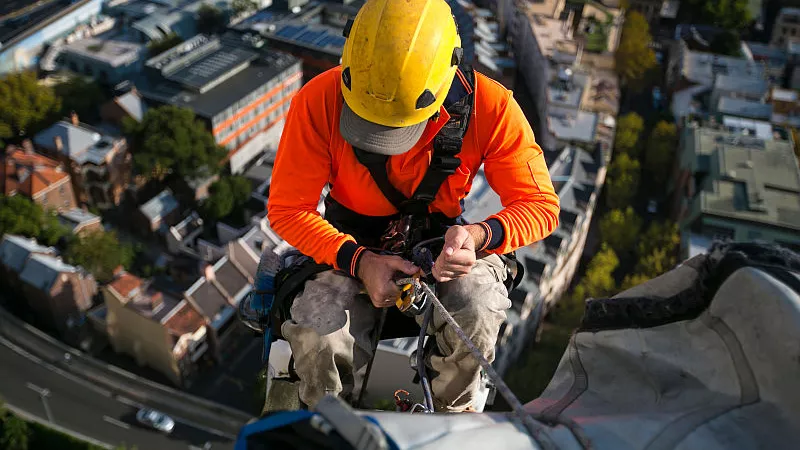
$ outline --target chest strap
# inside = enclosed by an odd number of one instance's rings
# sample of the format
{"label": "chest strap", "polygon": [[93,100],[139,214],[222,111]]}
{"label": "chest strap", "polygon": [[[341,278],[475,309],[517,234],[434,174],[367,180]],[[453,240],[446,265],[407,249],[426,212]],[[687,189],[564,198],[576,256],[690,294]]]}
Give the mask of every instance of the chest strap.
{"label": "chest strap", "polygon": [[407,198],[392,185],[388,177],[387,164],[390,156],[371,153],[357,148],[353,148],[357,160],[368,169],[374,181],[385,197],[402,214],[427,214],[429,205],[433,202],[438,191],[446,179],[455,172],[461,163],[459,156],[469,123],[474,103],[474,70],[469,66],[462,66],[458,71],[445,101],[445,108],[451,117],[433,139],[433,152],[431,162],[423,178],[411,198]]}

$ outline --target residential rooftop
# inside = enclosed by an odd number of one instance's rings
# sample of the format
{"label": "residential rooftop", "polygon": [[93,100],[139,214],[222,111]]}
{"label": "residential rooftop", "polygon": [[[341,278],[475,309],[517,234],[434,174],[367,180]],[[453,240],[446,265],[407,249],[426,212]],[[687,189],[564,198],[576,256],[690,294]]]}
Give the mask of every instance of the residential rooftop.
{"label": "residential rooftop", "polygon": [[764,68],[761,64],[744,58],[725,56],[709,53],[689,50],[685,43],[681,43],[683,53],[681,70],[684,77],[693,83],[710,86],[714,84],[716,77],[720,75],[726,75],[736,79],[765,80]]}
{"label": "residential rooftop", "polygon": [[34,143],[39,147],[64,154],[73,161],[81,165],[88,163],[103,165],[113,153],[117,138],[113,136],[101,134],[98,130],[81,123],[76,125],[66,120],[62,120],[34,136]]}
{"label": "residential rooftop", "polygon": [[721,114],[730,115],[758,120],[770,120],[772,113],[772,105],[740,98],[721,97],[717,106],[717,111]]}
{"label": "residential rooftop", "polygon": [[33,254],[57,255],[56,248],[39,245],[35,239],[29,239],[21,236],[9,234],[5,234],[0,242],[0,263],[17,273],[20,273],[24,267],[27,260]]}
{"label": "residential rooftop", "polygon": [[550,18],[539,15],[529,15],[528,16],[531,28],[535,36],[541,52],[544,56],[558,63],[571,65],[579,59],[579,45],[573,38],[571,29],[566,21]]}
{"label": "residential rooftop", "polygon": [[73,208],[66,211],[60,212],[58,217],[60,222],[74,230],[96,223],[100,222],[100,217],[88,211],[86,211],[80,208]]}
{"label": "residential rooftop", "polygon": [[20,279],[32,286],[46,292],[50,290],[61,274],[68,273],[79,273],[83,272],[81,268],[64,263],[60,257],[44,254],[37,253],[30,256],[20,274]]}
{"label": "residential rooftop", "polygon": [[74,41],[64,46],[62,51],[104,63],[112,67],[117,67],[131,64],[140,59],[145,51],[145,46],[138,43],[99,38],[95,37],[91,37]]}
{"label": "residential rooftop", "polygon": [[147,106],[137,91],[130,91],[114,99],[117,104],[121,107],[133,118],[138,121],[142,121],[147,110]]}
{"label": "residential rooftop", "polygon": [[32,148],[24,149],[13,146],[8,146],[0,160],[0,186],[2,186],[2,194],[8,196],[18,194],[33,198],[52,187],[68,182],[69,176],[58,162],[34,152]]}
{"label": "residential rooftop", "polygon": [[714,81],[714,88],[719,90],[735,92],[735,93],[754,97],[764,96],[769,91],[769,85],[765,79],[756,77],[744,77],[729,75],[719,74]]}
{"label": "residential rooftop", "polygon": [[138,314],[158,322],[172,314],[181,301],[154,288],[151,280],[145,280],[128,273],[122,273],[117,275],[113,281],[108,284],[108,288],[112,289],[123,301],[126,307],[134,311]]}
{"label": "residential rooftop", "polygon": [[548,111],[548,124],[555,137],[559,140],[567,142],[573,142],[590,143],[594,141],[598,120],[598,114],[580,110],[561,107],[551,106]]}
{"label": "residential rooftop", "polygon": [[157,195],[142,205],[139,209],[145,217],[147,217],[152,222],[161,219],[180,206],[178,201],[169,189],[165,189]]}
{"label": "residential rooftop", "polygon": [[552,71],[551,80],[547,88],[547,96],[548,104],[554,106],[563,106],[577,109],[580,108],[585,91],[589,87],[590,75],[579,72],[573,72],[573,69],[566,67],[558,67]]}
{"label": "residential rooftop", "polygon": [[701,212],[707,214],[800,231],[800,173],[791,140],[774,140],[744,139],[732,133],[701,127],[688,130],[689,135],[687,152],[694,154],[696,159],[693,164],[697,171],[709,173],[699,195]]}

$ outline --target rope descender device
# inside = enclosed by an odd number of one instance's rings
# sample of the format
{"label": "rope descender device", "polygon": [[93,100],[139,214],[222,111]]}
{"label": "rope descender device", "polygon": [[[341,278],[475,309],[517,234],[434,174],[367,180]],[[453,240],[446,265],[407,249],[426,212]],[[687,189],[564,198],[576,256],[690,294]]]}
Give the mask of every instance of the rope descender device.
{"label": "rope descender device", "polygon": [[395,304],[398,309],[406,315],[412,317],[423,314],[430,305],[427,294],[422,286],[421,272],[409,278],[402,278],[396,281],[397,284],[400,289],[400,294]]}

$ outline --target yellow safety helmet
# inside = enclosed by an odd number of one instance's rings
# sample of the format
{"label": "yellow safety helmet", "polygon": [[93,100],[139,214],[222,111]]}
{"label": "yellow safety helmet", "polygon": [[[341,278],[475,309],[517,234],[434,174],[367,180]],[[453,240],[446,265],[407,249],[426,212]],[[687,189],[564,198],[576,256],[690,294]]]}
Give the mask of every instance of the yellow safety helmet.
{"label": "yellow safety helmet", "polygon": [[460,37],[449,5],[443,0],[368,0],[345,30],[346,41],[343,49],[341,86],[345,103],[340,121],[340,133],[351,145],[373,153],[392,155],[405,153],[418,141],[424,131],[428,119],[438,112],[445,99],[463,54]]}

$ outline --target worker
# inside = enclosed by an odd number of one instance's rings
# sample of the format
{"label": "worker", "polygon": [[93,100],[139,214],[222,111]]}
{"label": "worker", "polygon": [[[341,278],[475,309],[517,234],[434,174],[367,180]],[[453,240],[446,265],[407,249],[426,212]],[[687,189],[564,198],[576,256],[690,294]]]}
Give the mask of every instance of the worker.
{"label": "worker", "polygon": [[[509,306],[506,266],[500,256],[544,238],[558,226],[559,206],[541,148],[512,93],[493,80],[462,65],[463,51],[454,18],[446,0],[368,0],[347,27],[341,65],[313,78],[293,97],[276,157],[268,202],[268,218],[272,228],[298,251],[331,268],[308,280],[291,305],[290,316],[279,329],[292,348],[301,402],[312,408],[326,393],[356,399],[373,353],[372,338],[382,309],[394,305],[399,294],[395,278],[417,273],[419,268],[407,260],[375,251],[388,225],[408,211],[429,218],[428,234],[445,238],[432,270],[442,303],[489,361],[493,360],[497,337]],[[436,337],[435,351],[425,363],[433,370],[432,388],[436,411],[460,412],[470,409],[480,381],[480,365],[451,328],[436,314],[428,331]],[[478,223],[465,224],[461,218],[463,201],[482,165],[489,185],[499,196],[504,209]],[[317,210],[324,186],[329,185],[324,219]],[[370,301],[357,294],[365,287]]]}

